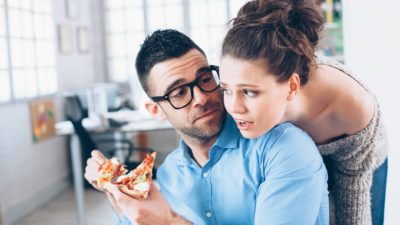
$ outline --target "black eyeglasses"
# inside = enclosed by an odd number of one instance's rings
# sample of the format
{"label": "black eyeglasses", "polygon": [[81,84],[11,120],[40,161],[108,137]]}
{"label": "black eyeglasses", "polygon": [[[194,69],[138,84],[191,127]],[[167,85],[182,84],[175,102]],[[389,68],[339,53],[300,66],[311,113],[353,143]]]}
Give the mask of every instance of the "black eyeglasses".
{"label": "black eyeglasses", "polygon": [[172,107],[176,109],[180,109],[185,107],[190,104],[193,98],[193,89],[196,85],[202,92],[209,93],[214,91],[218,89],[220,85],[219,70],[218,66],[211,65],[205,68],[197,78],[193,81],[177,87],[173,89],[168,92],[163,96],[155,96],[150,98],[155,102],[157,102],[166,100],[170,103]]}

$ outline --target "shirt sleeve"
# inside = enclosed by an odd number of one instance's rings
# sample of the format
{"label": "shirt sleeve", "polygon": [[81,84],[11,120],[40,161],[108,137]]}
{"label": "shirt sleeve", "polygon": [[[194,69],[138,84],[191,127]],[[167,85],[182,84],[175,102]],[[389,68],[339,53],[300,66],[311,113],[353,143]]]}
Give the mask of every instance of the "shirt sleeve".
{"label": "shirt sleeve", "polygon": [[[301,130],[291,128],[278,137],[262,158],[263,158],[264,180],[259,188],[256,203],[255,224],[270,225],[305,225],[328,224],[316,222],[321,220],[320,210],[321,206],[325,206],[326,215],[328,215],[327,178],[326,170],[321,157],[315,145],[309,137]],[[328,221],[328,216],[323,220]],[[325,201],[325,205],[321,203]]]}
{"label": "shirt sleeve", "polygon": [[117,223],[117,225],[133,225],[129,220],[128,218],[124,216],[120,217],[116,214],[114,212],[114,218],[116,219]]}

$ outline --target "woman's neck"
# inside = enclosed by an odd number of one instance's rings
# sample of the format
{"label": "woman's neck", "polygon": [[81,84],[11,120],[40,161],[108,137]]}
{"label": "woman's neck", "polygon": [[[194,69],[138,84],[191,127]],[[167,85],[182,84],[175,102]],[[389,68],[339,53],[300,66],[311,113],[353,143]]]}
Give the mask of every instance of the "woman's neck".
{"label": "woman's neck", "polygon": [[307,84],[303,85],[300,89],[296,97],[288,104],[287,111],[285,115],[285,119],[299,126],[304,126],[305,127],[313,123],[326,117],[329,113],[330,107],[335,97],[329,94],[329,89],[324,84],[323,80],[318,74],[318,70],[314,70],[311,75],[309,80]]}

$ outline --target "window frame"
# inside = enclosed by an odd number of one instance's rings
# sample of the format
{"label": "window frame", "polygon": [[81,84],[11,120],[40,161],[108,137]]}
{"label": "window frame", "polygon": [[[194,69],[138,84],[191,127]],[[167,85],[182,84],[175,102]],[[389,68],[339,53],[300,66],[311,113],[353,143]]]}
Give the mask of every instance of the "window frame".
{"label": "window frame", "polygon": [[[193,27],[191,23],[190,6],[192,4],[190,0],[180,0],[181,4],[182,14],[183,23],[182,32],[189,36],[190,38],[195,39],[192,35]],[[127,79],[123,81],[118,81],[118,79],[114,78],[112,73],[110,73],[110,69],[111,61],[114,57],[110,55],[107,49],[110,47],[108,41],[108,40],[103,41],[103,46],[105,50],[104,60],[105,64],[105,72],[107,81],[119,83],[131,82],[129,76],[133,74],[135,75],[136,71],[131,72],[127,71]],[[142,1],[141,5],[143,14],[144,30],[144,36],[147,36],[150,32],[148,10],[149,6],[147,0],[140,0]],[[107,15],[109,11],[106,6],[106,0],[103,0],[103,11],[102,15],[103,15],[104,38],[109,39],[110,35],[107,30],[107,25],[108,21]],[[231,15],[232,9],[231,9],[233,4],[228,0],[221,0],[224,2],[225,8],[226,21],[228,22],[234,15]],[[215,28],[215,26],[209,26],[207,23],[206,27],[209,31],[211,28]],[[133,62],[133,59],[126,57],[126,53],[124,59],[127,60],[129,59],[129,62]],[[208,4],[212,4],[213,0],[205,0]],[[164,7],[169,5],[164,3],[160,3]],[[209,46],[200,46],[200,47],[209,49]],[[128,55],[136,56],[136,53],[132,53]],[[241,1],[246,2],[245,0],[234,0],[237,1]],[[133,66],[130,67],[134,71]],[[123,9],[124,13],[127,10]],[[166,10],[163,7],[162,10]],[[206,52],[207,55],[210,52]],[[128,64],[133,65],[133,63]]]}
{"label": "window frame", "polygon": [[[34,6],[34,0],[30,0],[31,7],[30,9],[18,8],[19,13],[28,12],[32,13],[32,24],[33,30],[32,35],[32,39],[25,39],[24,37],[12,38],[10,28],[10,17],[9,13],[10,7],[7,0],[3,0],[3,4],[1,10],[3,10],[4,20],[4,32],[5,48],[6,52],[5,55],[7,58],[7,67],[5,70],[9,80],[9,84],[8,84],[10,91],[8,100],[0,101],[0,107],[4,106],[30,102],[31,100],[38,99],[53,97],[57,95],[59,87],[58,84],[58,76],[56,63],[57,55],[56,48],[54,51],[54,58],[53,60],[54,64],[50,66],[39,65],[36,58],[38,57],[37,50],[38,46],[37,45],[38,42],[51,41],[55,49],[57,43],[54,24],[54,16],[51,17],[52,19],[53,32],[52,39],[40,37],[36,36],[36,30],[33,23],[34,23],[35,17],[40,16],[46,15],[47,13],[35,11]],[[33,44],[33,57],[34,61],[31,67],[22,66],[22,71],[27,68],[34,70],[35,78],[34,77],[36,88],[36,94],[33,96],[16,97],[14,86],[15,81],[14,74],[15,67],[13,67],[12,50],[11,44],[13,40],[32,40]],[[39,71],[47,70],[50,69],[55,71],[55,75],[56,85],[52,88],[56,89],[51,93],[41,94],[39,78]],[[53,5],[53,1],[49,1]],[[52,10],[51,15],[54,14]]]}

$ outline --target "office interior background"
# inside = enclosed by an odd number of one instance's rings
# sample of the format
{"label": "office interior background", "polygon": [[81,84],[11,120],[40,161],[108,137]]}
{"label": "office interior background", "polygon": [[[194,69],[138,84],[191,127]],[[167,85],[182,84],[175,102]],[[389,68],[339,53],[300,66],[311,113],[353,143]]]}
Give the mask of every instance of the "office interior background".
{"label": "office interior background", "polygon": [[[218,65],[220,45],[226,30],[226,24],[246,1],[242,0],[0,0],[0,186],[0,225],[29,224],[29,217],[58,199],[66,192],[70,192],[73,199],[71,161],[68,140],[65,136],[53,135],[43,140],[33,140],[31,102],[49,99],[54,102],[54,112],[56,123],[65,120],[64,100],[67,93],[80,93],[94,87],[117,87],[125,91],[135,107],[139,109],[144,98],[134,70],[134,59],[141,43],[148,34],[157,29],[168,28],[177,29],[187,34],[206,51],[210,63]],[[389,165],[385,217],[385,225],[395,225],[400,223],[398,209],[400,205],[400,127],[399,73],[400,31],[400,0],[347,0],[337,1],[325,0],[320,2],[326,14],[327,24],[327,44],[321,47],[320,52],[345,63],[363,81],[374,91],[381,105],[390,140],[389,151]],[[176,136],[173,131],[147,133],[148,145],[161,152],[161,158],[176,146]],[[88,216],[100,217],[111,212],[109,207]],[[76,224],[76,215],[72,209],[72,214],[62,214],[67,217],[73,217],[70,224]],[[335,9],[340,11],[331,15],[327,12]],[[55,224],[44,221],[38,224]],[[87,217],[88,225],[93,220]]]}

